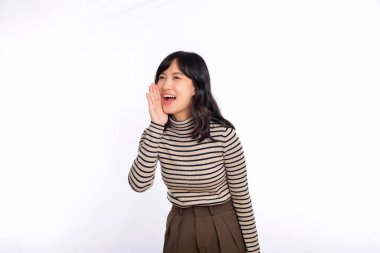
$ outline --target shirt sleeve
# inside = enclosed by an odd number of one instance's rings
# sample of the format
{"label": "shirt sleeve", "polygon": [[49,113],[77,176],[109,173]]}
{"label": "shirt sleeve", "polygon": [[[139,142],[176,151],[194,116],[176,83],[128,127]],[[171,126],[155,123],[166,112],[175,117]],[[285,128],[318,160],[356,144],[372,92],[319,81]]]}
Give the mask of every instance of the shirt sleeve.
{"label": "shirt sleeve", "polygon": [[259,253],[260,249],[254,214],[248,187],[246,165],[244,151],[238,136],[233,128],[227,127],[224,136],[224,162],[226,170],[228,183],[232,199],[241,229],[246,248],[246,252],[253,253]]}
{"label": "shirt sleeve", "polygon": [[158,149],[161,138],[164,130],[164,126],[151,121],[149,126],[144,130],[139,142],[138,153],[137,157],[134,160],[128,175],[128,180],[129,184],[134,191],[139,192],[143,192],[149,189],[152,185],[154,181],[155,173],[156,168],[158,159]]}

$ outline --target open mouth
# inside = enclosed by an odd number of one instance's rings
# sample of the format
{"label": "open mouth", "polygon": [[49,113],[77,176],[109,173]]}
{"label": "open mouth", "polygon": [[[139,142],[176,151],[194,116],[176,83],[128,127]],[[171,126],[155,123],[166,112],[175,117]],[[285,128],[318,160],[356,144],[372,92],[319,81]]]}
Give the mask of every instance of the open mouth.
{"label": "open mouth", "polygon": [[171,105],[176,99],[177,98],[173,95],[164,95],[164,104],[167,105]]}

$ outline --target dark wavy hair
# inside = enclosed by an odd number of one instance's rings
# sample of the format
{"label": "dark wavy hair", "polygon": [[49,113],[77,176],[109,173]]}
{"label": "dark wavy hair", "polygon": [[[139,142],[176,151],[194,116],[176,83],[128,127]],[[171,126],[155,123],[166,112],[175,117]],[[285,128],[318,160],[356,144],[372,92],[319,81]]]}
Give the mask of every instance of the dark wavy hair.
{"label": "dark wavy hair", "polygon": [[[193,139],[198,139],[198,143],[202,142],[204,139],[208,138],[215,141],[210,134],[210,125],[211,121],[221,124],[223,126],[235,128],[232,123],[223,117],[219,108],[211,92],[211,85],[209,72],[206,64],[203,58],[199,55],[193,52],[177,51],[169,55],[162,61],[157,70],[155,76],[155,84],[157,84],[160,74],[168,68],[174,59],[177,59],[179,67],[182,73],[192,80],[195,90],[195,95],[193,96],[191,112],[194,122],[194,129],[191,135]],[[170,120],[163,126],[165,131],[170,125]]]}

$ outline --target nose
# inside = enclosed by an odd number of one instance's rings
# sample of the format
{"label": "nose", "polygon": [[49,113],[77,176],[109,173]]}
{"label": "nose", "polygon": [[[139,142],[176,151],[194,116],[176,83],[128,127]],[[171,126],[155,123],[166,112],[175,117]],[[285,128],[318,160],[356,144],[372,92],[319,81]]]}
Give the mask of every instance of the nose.
{"label": "nose", "polygon": [[162,86],[170,86],[172,82],[170,78],[167,78],[160,80],[162,82],[158,82],[162,84]]}
{"label": "nose", "polygon": [[161,92],[166,90],[170,90],[170,89],[172,86],[172,81],[168,78],[164,78],[166,79],[162,79],[157,82],[158,87]]}

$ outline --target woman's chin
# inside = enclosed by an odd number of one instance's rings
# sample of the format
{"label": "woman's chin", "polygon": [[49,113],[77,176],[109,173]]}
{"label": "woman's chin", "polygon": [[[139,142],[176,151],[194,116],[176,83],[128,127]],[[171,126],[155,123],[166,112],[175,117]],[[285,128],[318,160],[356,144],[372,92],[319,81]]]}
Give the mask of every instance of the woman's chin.
{"label": "woman's chin", "polygon": [[173,114],[174,111],[171,109],[170,109],[163,107],[163,111],[167,114]]}
{"label": "woman's chin", "polygon": [[181,109],[177,109],[177,107],[167,106],[163,105],[162,110],[163,108],[163,112],[167,113],[165,114],[169,114],[173,115],[177,113],[182,111]]}

